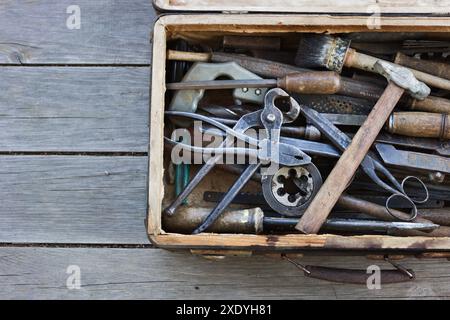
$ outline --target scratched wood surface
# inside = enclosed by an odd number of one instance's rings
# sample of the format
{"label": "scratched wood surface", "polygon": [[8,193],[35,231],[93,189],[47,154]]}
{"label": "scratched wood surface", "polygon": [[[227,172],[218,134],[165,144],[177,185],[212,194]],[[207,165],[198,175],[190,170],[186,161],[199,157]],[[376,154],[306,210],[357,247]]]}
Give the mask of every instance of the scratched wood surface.
{"label": "scratched wood surface", "polygon": [[[407,259],[403,263],[417,272],[418,280],[411,282],[382,286],[380,290],[368,290],[366,286],[331,283],[304,277],[302,273],[289,263],[271,258],[263,257],[238,258],[232,257],[217,261],[211,261],[201,257],[155,249],[100,249],[0,248],[0,298],[84,299],[233,299],[392,299],[434,299],[445,298],[450,295],[450,286],[448,286],[450,262],[443,260],[420,261],[413,259]],[[368,261],[360,257],[342,257],[324,258],[310,257],[301,260],[309,264],[331,265],[350,268],[363,268],[375,264],[387,269],[392,267],[383,262]],[[67,289],[68,266],[78,266],[80,271],[81,288],[72,290]]]}
{"label": "scratched wood surface", "polygon": [[[151,25],[156,15],[150,0],[127,1],[103,0],[44,0],[40,1],[18,0],[0,1],[0,63],[17,64],[103,64],[111,65],[122,64],[134,65],[139,64],[150,64],[151,50],[150,42],[151,38]],[[71,15],[80,12],[79,29],[77,22],[71,19]]]}
{"label": "scratched wood surface", "polygon": [[31,152],[147,152],[148,148],[149,76],[149,67],[26,67],[2,67],[0,71],[0,151]]}
{"label": "scratched wood surface", "polygon": [[[449,262],[442,260],[419,261],[409,258],[404,264],[416,271],[418,278],[416,282],[386,286],[379,290],[368,290],[361,286],[334,284],[305,278],[298,270],[285,262],[264,257],[232,258],[214,262],[186,253],[177,253],[151,248],[144,227],[147,203],[148,121],[152,25],[157,15],[149,0],[123,0],[76,1],[81,13],[80,29],[67,29],[68,7],[74,5],[72,0],[0,1],[0,299],[75,299],[240,298],[256,299],[273,298],[297,299],[394,298],[449,298]],[[374,263],[363,258],[307,257],[305,263],[344,267],[363,268]],[[78,265],[81,270],[81,290],[69,290],[66,286],[68,265]]]}
{"label": "scratched wood surface", "polygon": [[1,201],[0,212],[0,242],[35,243],[100,243],[125,244],[148,243],[145,231],[147,176],[147,157],[111,156],[5,156],[0,156],[0,197]]}

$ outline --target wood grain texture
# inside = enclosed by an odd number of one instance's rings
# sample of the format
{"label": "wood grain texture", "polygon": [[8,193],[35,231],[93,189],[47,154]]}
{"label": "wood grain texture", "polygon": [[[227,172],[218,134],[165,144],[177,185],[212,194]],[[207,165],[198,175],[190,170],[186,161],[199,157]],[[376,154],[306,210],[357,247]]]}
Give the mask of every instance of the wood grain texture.
{"label": "wood grain texture", "polygon": [[[448,273],[450,262],[442,259],[430,260],[409,259],[400,261],[402,265],[415,271],[418,280],[405,283],[385,285],[379,290],[368,290],[366,286],[333,283],[307,278],[300,271],[290,264],[279,259],[263,257],[228,257],[223,260],[213,261],[185,253],[173,253],[157,249],[92,249],[80,248],[76,249],[60,248],[0,248],[0,298],[5,299],[185,299],[389,299],[437,299],[450,297],[450,279]],[[360,269],[364,270],[370,265],[378,265],[383,269],[393,269],[384,261],[368,260],[363,257],[305,257],[298,260],[305,264]],[[81,275],[81,290],[68,290],[66,284],[68,276],[66,272],[69,265],[76,265],[80,267]]]}
{"label": "wood grain texture", "polygon": [[186,235],[170,233],[154,236],[150,236],[152,243],[161,248],[170,249],[199,249],[203,250],[228,248],[235,250],[246,250],[261,251],[266,250],[282,252],[289,250],[298,251],[304,249],[333,250],[331,251],[344,250],[372,250],[381,253],[391,250],[415,250],[418,252],[429,250],[440,250],[449,251],[450,243],[450,238],[442,236],[444,231],[448,237],[448,229],[441,227],[439,231],[439,235],[435,238],[424,237],[422,232],[418,237],[402,237],[373,235],[351,236],[343,236],[330,234],[316,235],[289,234],[285,235],[266,235],[220,234],[206,233],[195,235]]}
{"label": "wood grain texture", "polygon": [[[0,1],[0,63],[15,64],[150,64],[151,54],[151,48],[150,44],[152,27],[156,14],[152,6],[152,1],[146,0],[98,0],[94,1],[86,0],[46,0],[38,1],[17,0],[13,1]],[[67,13],[67,8],[72,5],[78,5],[80,9],[80,29],[69,29],[66,23],[71,14]]]}
{"label": "wood grain texture", "polygon": [[148,243],[145,228],[147,181],[147,157],[103,157],[73,156],[0,156],[0,163],[0,242],[9,243]]}
{"label": "wood grain texture", "polygon": [[124,152],[148,152],[148,128],[150,71],[147,67],[4,67],[0,71],[0,151],[35,151],[46,152],[50,151],[101,152],[119,151]]}
{"label": "wood grain texture", "polygon": [[438,138],[445,140],[450,139],[450,114],[444,114],[421,112],[394,112],[391,116],[388,129],[391,133],[413,137]]}

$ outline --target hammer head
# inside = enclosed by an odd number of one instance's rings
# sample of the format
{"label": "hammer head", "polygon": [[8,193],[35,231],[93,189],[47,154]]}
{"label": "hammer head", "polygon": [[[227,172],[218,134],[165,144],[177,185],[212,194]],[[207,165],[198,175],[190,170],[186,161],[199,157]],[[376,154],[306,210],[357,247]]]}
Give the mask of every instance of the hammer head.
{"label": "hammer head", "polygon": [[374,67],[375,71],[387,78],[388,80],[393,82],[400,87],[404,89],[414,98],[419,100],[423,100],[429,95],[431,91],[429,87],[421,81],[417,80],[413,73],[408,69],[404,67],[384,61],[378,60]]}

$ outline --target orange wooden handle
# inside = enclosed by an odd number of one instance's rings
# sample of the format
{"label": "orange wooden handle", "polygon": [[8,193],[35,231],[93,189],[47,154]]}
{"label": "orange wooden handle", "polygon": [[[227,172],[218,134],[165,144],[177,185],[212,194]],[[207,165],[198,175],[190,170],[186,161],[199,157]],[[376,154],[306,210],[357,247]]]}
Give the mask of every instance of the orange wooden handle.
{"label": "orange wooden handle", "polygon": [[419,112],[395,112],[390,116],[387,127],[388,131],[391,133],[414,137],[422,137],[446,139],[450,139],[450,115],[446,114]]}

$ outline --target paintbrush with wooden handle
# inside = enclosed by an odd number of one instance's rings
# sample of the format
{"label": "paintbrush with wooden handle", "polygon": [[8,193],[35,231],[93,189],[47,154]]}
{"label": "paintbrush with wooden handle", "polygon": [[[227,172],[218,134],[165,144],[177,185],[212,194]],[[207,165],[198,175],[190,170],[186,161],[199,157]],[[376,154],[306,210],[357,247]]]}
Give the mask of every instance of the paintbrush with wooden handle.
{"label": "paintbrush with wooden handle", "polygon": [[[301,38],[295,61],[296,65],[303,67],[315,68],[319,67],[323,67],[340,73],[344,66],[351,68],[355,68],[376,73],[374,66],[377,61],[381,61],[380,59],[364,54],[358,52],[354,49],[350,48],[350,41],[328,35],[308,34]],[[417,79],[431,86],[446,90],[450,90],[450,80],[444,79],[424,72],[409,68]]]}

